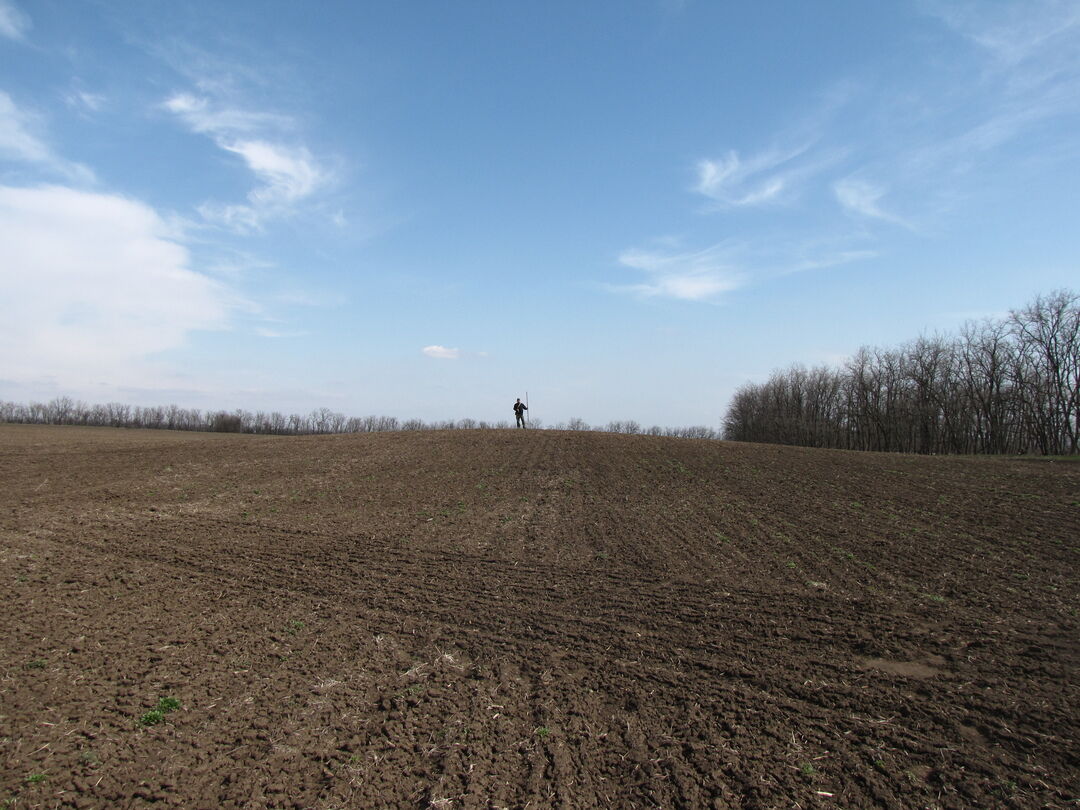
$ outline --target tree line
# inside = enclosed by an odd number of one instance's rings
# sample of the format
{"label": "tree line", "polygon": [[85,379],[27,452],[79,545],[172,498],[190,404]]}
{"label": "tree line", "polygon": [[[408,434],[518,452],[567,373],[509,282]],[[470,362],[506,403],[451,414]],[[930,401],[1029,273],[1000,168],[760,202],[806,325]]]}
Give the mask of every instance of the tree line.
{"label": "tree line", "polygon": [[732,398],[723,421],[724,439],[832,448],[921,453],[994,454],[1039,453],[1047,455],[1078,454],[1080,439],[1080,294],[1064,289],[1039,297],[1002,318],[966,323],[955,336],[921,337],[892,350],[864,347],[838,367],[794,365],[774,372],[765,383],[744,383]]}
{"label": "tree line", "polygon": [[[307,414],[284,414],[280,412],[205,410],[175,406],[143,406],[115,403],[90,405],[62,395],[47,402],[19,403],[0,400],[0,422],[27,424],[91,426],[278,435],[305,435],[430,430],[510,429],[509,421],[488,422],[469,418],[427,422],[420,419],[400,419],[389,416],[350,417],[326,408],[318,408]],[[579,417],[549,426],[555,430],[589,430],[629,434],[712,439],[719,439],[719,432],[708,426],[672,428],[655,426],[644,428],[635,420],[617,420],[593,427]],[[542,421],[533,419],[528,426],[533,429],[544,429]]]}

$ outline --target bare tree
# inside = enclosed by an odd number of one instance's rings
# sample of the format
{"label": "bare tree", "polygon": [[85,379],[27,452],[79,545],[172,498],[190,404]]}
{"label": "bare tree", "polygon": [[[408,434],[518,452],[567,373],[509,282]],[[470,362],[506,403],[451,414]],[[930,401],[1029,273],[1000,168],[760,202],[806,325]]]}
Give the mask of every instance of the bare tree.
{"label": "bare tree", "polygon": [[1044,453],[1078,453],[1078,410],[1080,406],[1080,362],[1077,357],[1080,337],[1080,295],[1062,289],[1044,297],[1040,296],[1025,308],[1010,313],[1009,324],[1018,343],[1018,361],[1015,365],[1015,379],[1020,388],[1029,426]]}
{"label": "bare tree", "polygon": [[797,365],[773,373],[765,383],[743,385],[734,393],[723,421],[723,435],[729,439],[872,450],[928,453],[949,452],[1007,453],[1034,447],[1044,453],[1078,453],[1080,424],[1080,295],[1060,290],[1011,313],[1008,319],[965,325],[958,338],[923,337],[896,350],[861,348],[838,371],[822,367],[809,370]]}

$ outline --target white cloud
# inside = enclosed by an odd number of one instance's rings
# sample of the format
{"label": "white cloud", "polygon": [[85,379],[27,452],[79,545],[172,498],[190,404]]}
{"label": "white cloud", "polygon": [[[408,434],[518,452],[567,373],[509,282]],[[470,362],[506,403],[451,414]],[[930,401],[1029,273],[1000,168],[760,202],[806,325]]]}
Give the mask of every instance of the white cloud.
{"label": "white cloud", "polygon": [[1024,3],[996,4],[923,0],[929,11],[959,36],[975,44],[977,76],[968,71],[950,81],[954,93],[940,102],[936,118],[945,122],[956,105],[955,97],[962,94],[969,108],[976,99],[978,115],[946,130],[909,156],[908,165],[939,183],[942,171],[961,175],[981,166],[1013,142],[1042,126],[1049,136],[1040,145],[1041,152],[1048,153],[1055,142],[1073,147],[1072,129],[1048,130],[1052,120],[1080,113],[1080,6],[1073,0],[1030,0]]}
{"label": "white cloud", "polygon": [[931,2],[927,4],[930,11],[963,36],[968,38],[990,53],[1005,66],[1012,67],[1033,58],[1044,58],[1058,49],[1072,52],[1069,56],[1075,61],[1077,57],[1074,50],[1076,37],[1080,34],[1080,8],[1074,0],[1027,0],[1021,3],[989,5],[975,2],[957,2]]}
{"label": "white cloud", "polygon": [[763,153],[747,160],[741,159],[737,151],[731,149],[726,156],[715,160],[703,160],[698,163],[696,191],[719,203],[732,206],[759,205],[777,200],[788,184],[782,172],[773,172],[791,160],[804,150],[798,150],[787,154],[775,152]]}
{"label": "white cloud", "polygon": [[169,226],[154,210],[139,202],[118,196],[59,187],[18,188],[0,186],[0,244],[4,245],[5,260],[0,264],[0,278],[8,304],[0,321],[0,378],[25,383],[48,378],[70,390],[106,382],[112,386],[146,386],[163,373],[152,363],[153,354],[181,346],[193,330],[221,329],[227,325],[232,295],[223,285],[191,269],[188,251],[173,240]]}
{"label": "white cloud", "polygon": [[259,336],[272,339],[276,338],[305,337],[308,333],[302,330],[277,330],[264,327],[259,327],[254,330]]}
{"label": "white cloud", "polygon": [[800,259],[796,259],[786,266],[781,266],[776,272],[781,275],[833,267],[857,261],[862,261],[875,258],[879,255],[878,251],[865,249],[861,250],[851,249],[847,250],[840,250]]}
{"label": "white cloud", "polygon": [[265,182],[263,186],[252,191],[250,197],[253,203],[260,205],[273,205],[295,201],[313,193],[323,181],[323,173],[315,163],[309,151],[302,147],[290,149],[263,141],[256,140],[222,144],[222,148],[241,156],[251,171]]}
{"label": "white cloud", "polygon": [[634,249],[623,252],[619,257],[620,264],[645,273],[648,281],[631,285],[616,285],[611,288],[616,291],[627,292],[643,297],[666,297],[681,300],[696,301],[713,299],[724,293],[741,287],[745,282],[745,275],[730,263],[726,256],[728,249],[727,245],[719,245],[696,252],[674,252],[646,251]]}
{"label": "white cloud", "polygon": [[56,155],[36,131],[42,129],[42,124],[36,116],[19,108],[7,93],[0,91],[0,157],[15,161],[36,164],[78,182],[87,183],[95,181],[93,172],[85,166],[65,160]]}
{"label": "white cloud", "polygon": [[817,237],[806,240],[790,240],[779,237],[766,241],[750,241],[728,240],[697,251],[679,250],[677,245],[666,244],[661,248],[649,250],[632,249],[620,254],[619,261],[621,265],[643,272],[647,279],[639,284],[607,285],[611,291],[646,297],[663,297],[689,301],[712,301],[757,281],[871,259],[879,255],[875,250],[853,248],[847,239],[836,240]]}
{"label": "white cloud", "polygon": [[294,128],[294,121],[287,116],[271,113],[249,111],[214,104],[210,99],[186,93],[177,93],[163,103],[164,108],[180,117],[196,133],[227,137],[234,137],[242,134],[260,132],[268,129],[287,130]]}
{"label": "white cloud", "polygon": [[344,306],[348,301],[347,297],[338,291],[305,289],[292,289],[279,292],[273,297],[276,302],[290,306],[318,308],[334,308]]}
{"label": "white cloud", "polygon": [[37,124],[34,118],[18,108],[7,93],[0,91],[0,154],[12,159],[31,162],[45,162],[53,160],[51,150],[31,131]]}
{"label": "white cloud", "polygon": [[456,348],[449,348],[438,345],[433,345],[422,348],[422,351],[426,356],[437,359],[458,359],[460,356],[460,350]]}
{"label": "white cloud", "polygon": [[910,228],[909,224],[900,217],[884,209],[879,204],[879,200],[885,195],[885,190],[868,182],[853,178],[848,178],[835,182],[832,189],[837,199],[846,210],[864,217],[877,219]]}
{"label": "white cloud", "polygon": [[268,131],[290,129],[294,124],[288,117],[215,105],[208,99],[181,92],[163,103],[165,109],[176,115],[194,132],[211,137],[218,147],[241,158],[244,164],[260,183],[247,194],[247,203],[226,204],[209,202],[199,207],[200,214],[205,218],[242,232],[258,230],[268,218],[289,215],[298,203],[312,195],[329,182],[330,176],[306,147],[288,145],[271,140],[265,135]]}
{"label": "white cloud", "polygon": [[99,112],[105,105],[107,100],[104,95],[92,93],[84,91],[73,91],[65,96],[65,100],[70,107],[80,111],[87,111],[93,113]]}
{"label": "white cloud", "polygon": [[701,160],[697,165],[697,179],[694,190],[724,207],[758,206],[789,203],[798,195],[807,180],[835,163],[839,157],[835,152],[811,156],[809,144],[788,150],[770,150],[746,159],[741,158],[737,151],[731,150],[722,158]]}
{"label": "white cloud", "polygon": [[10,0],[0,0],[0,35],[11,39],[18,40],[22,39],[31,26],[30,18],[23,12]]}

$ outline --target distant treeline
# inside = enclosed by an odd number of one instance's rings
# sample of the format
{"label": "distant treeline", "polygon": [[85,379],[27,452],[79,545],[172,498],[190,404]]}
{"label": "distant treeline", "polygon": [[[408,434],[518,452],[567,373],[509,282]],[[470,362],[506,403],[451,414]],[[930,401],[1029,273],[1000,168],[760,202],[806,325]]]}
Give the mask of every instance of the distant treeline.
{"label": "distant treeline", "polygon": [[[72,425],[258,434],[299,435],[434,430],[510,429],[509,421],[488,422],[481,420],[465,419],[428,422],[418,419],[401,420],[387,416],[349,417],[322,407],[306,415],[265,412],[202,410],[175,406],[139,406],[117,403],[91,405],[62,396],[45,403],[33,402],[28,404],[0,401],[0,422],[27,424]],[[582,419],[574,418],[568,422],[551,425],[549,429],[582,431],[591,430],[630,434],[641,434],[687,438],[719,439],[718,431],[706,426],[675,428],[643,427],[634,420],[612,421],[603,426],[591,426]],[[545,427],[539,420],[532,420],[528,426],[534,430]]]}
{"label": "distant treeline", "polygon": [[1058,455],[1078,453],[1080,422],[1080,293],[1062,290],[1040,297],[1006,317],[967,323],[957,336],[924,337],[894,349],[862,348],[839,368],[794,366],[773,373],[767,382],[744,384],[735,394],[724,418],[724,439],[832,448],[923,453],[1035,453]]}

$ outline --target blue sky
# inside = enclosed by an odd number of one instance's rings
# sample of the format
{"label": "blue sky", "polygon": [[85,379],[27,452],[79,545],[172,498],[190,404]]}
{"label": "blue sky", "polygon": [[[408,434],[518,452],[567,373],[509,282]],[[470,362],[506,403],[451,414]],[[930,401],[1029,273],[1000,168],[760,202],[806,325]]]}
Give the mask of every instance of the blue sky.
{"label": "blue sky", "polygon": [[729,3],[696,1],[353,3],[0,0],[0,398],[23,401],[66,395],[89,401],[296,412],[324,406],[351,415],[510,420],[510,404],[528,391],[535,416],[550,424],[574,418],[717,427],[734,387],[783,365],[839,362],[863,344],[888,346],[1021,306],[1036,295],[1080,281],[1080,5],[1075,0]]}

